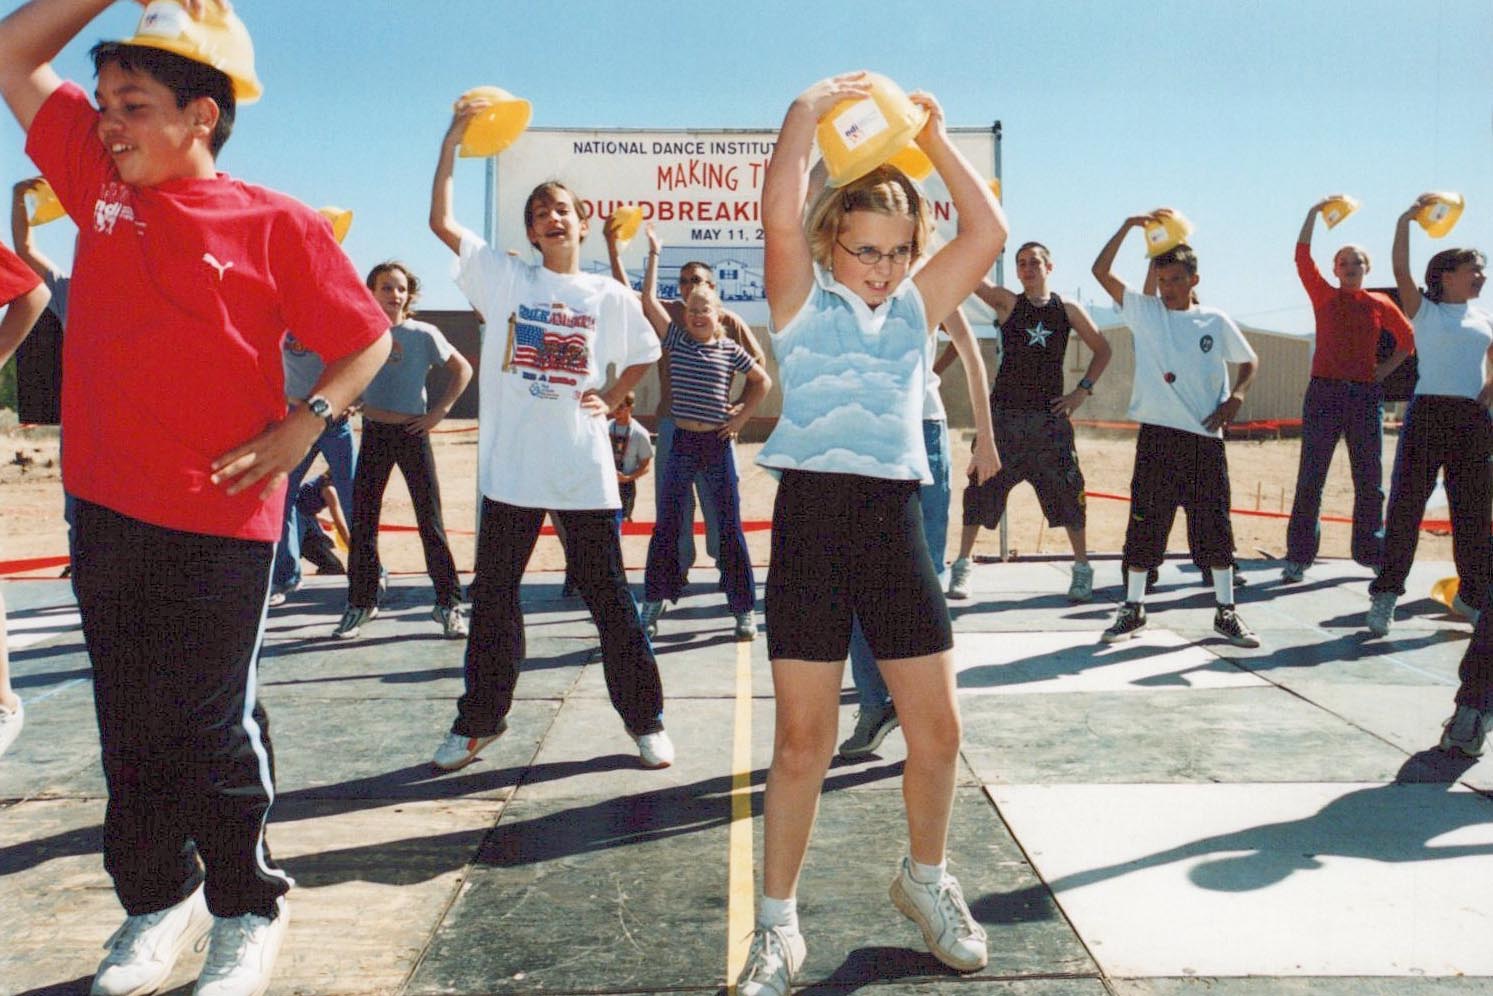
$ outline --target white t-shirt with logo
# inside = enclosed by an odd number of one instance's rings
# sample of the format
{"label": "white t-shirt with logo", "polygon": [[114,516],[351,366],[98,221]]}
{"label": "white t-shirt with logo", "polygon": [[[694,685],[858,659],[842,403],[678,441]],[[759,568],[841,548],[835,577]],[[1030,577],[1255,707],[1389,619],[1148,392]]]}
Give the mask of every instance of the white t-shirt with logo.
{"label": "white t-shirt with logo", "polygon": [[1210,432],[1202,424],[1230,394],[1228,363],[1256,362],[1257,356],[1235,323],[1219,309],[1196,305],[1180,312],[1167,309],[1160,298],[1126,290],[1120,314],[1131,330],[1134,345],[1135,369],[1128,418],[1141,423],[1157,425],[1222,439],[1222,429]]}
{"label": "white t-shirt with logo", "polygon": [[1474,305],[1441,303],[1423,297],[1413,321],[1418,362],[1415,395],[1437,395],[1476,399],[1484,385],[1487,352],[1493,345],[1493,324],[1488,315]]}
{"label": "white t-shirt with logo", "polygon": [[606,418],[582,410],[580,400],[586,390],[600,390],[608,381],[608,369],[656,362],[661,354],[659,342],[630,289],[611,278],[593,274],[560,274],[492,250],[483,240],[464,230],[454,274],[459,288],[486,320],[479,373],[479,486],[485,497],[516,506],[543,509],[617,509],[620,502]]}

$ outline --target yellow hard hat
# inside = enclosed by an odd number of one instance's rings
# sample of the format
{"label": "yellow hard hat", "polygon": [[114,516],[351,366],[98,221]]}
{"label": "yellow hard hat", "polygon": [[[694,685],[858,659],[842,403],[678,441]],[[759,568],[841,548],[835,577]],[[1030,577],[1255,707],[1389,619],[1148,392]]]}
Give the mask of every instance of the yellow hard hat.
{"label": "yellow hard hat", "polygon": [[152,0],[145,8],[133,37],[123,40],[122,44],[160,49],[215,68],[227,75],[232,82],[236,103],[249,104],[259,99],[263,91],[254,69],[253,46],[246,27],[234,13],[228,0],[204,0],[201,16],[195,19],[178,0]]}
{"label": "yellow hard hat", "polygon": [[530,122],[532,111],[530,102],[496,86],[479,86],[466,92],[455,102],[454,109],[459,109],[469,100],[480,99],[490,102],[490,106],[470,120],[465,129],[459,151],[459,156],[484,158],[496,155],[505,149],[522,134]]}
{"label": "yellow hard hat", "polygon": [[353,212],[349,209],[344,209],[334,206],[325,206],[318,209],[318,213],[322,215],[331,224],[334,238],[341,245],[349,230],[353,220]]}
{"label": "yellow hard hat", "polygon": [[25,197],[29,210],[28,223],[32,226],[39,226],[61,218],[66,212],[49,183],[41,177],[37,177],[33,186],[26,191]]}

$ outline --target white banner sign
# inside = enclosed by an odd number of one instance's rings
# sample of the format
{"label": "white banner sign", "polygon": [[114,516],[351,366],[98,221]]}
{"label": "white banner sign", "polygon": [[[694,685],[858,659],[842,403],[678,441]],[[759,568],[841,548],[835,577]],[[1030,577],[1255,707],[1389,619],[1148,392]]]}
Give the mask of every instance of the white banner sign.
{"label": "white banner sign", "polygon": [[[677,296],[677,275],[682,264],[697,260],[714,266],[722,301],[753,325],[768,323],[763,286],[763,242],[760,215],[761,182],[777,136],[775,131],[679,131],[569,130],[532,128],[496,159],[492,244],[498,250],[529,252],[522,215],[524,201],[535,185],[557,179],[576,192],[593,223],[583,248],[582,269],[589,272],[610,273],[600,221],[622,204],[639,205],[646,223],[652,221],[663,245],[659,273],[659,296],[666,300]],[[994,133],[988,129],[950,129],[952,139],[983,177],[991,178],[996,158]],[[935,173],[923,183],[934,204],[936,227],[941,238],[952,238],[955,224],[947,191]],[[640,288],[647,245],[641,232],[621,253],[633,286]],[[990,313],[972,299],[965,312],[979,325],[992,322]]]}

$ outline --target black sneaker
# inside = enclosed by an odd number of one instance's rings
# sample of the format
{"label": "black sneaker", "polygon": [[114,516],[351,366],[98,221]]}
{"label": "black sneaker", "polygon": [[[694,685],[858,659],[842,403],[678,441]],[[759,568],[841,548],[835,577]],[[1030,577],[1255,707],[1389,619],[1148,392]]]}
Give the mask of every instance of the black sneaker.
{"label": "black sneaker", "polygon": [[1214,631],[1235,646],[1246,648],[1256,648],[1261,645],[1260,640],[1238,615],[1233,606],[1219,606],[1215,612]]}
{"label": "black sneaker", "polygon": [[1102,634],[1103,642],[1110,643],[1130,639],[1145,628],[1147,620],[1144,604],[1136,602],[1124,602],[1117,613],[1115,622]]}

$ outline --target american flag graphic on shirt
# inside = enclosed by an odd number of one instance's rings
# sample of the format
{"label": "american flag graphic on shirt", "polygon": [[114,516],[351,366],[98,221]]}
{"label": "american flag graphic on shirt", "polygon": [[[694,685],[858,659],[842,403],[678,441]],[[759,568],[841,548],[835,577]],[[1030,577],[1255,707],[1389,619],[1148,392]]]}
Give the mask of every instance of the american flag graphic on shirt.
{"label": "american flag graphic on shirt", "polygon": [[539,371],[555,371],[583,375],[587,372],[588,357],[586,335],[581,332],[556,331],[533,320],[523,310],[510,318],[510,347],[508,367],[521,367]]}

